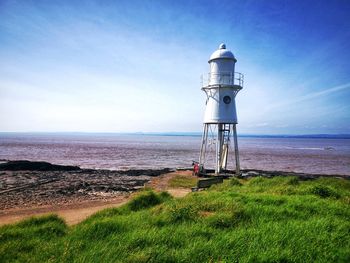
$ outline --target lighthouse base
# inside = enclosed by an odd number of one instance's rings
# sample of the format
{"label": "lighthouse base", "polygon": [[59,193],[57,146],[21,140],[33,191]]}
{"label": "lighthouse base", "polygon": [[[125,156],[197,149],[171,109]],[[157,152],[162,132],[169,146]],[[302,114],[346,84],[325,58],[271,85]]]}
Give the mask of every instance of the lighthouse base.
{"label": "lighthouse base", "polygon": [[236,176],[236,171],[232,170],[222,170],[219,174],[214,171],[216,170],[212,169],[204,169],[198,173],[197,176],[199,177],[206,178],[217,177],[221,177],[225,179],[228,178],[235,176]]}
{"label": "lighthouse base", "polygon": [[[234,174],[229,172],[230,168],[232,169],[231,163],[229,160],[233,152],[234,158],[235,167],[235,175],[240,175],[240,170],[237,133],[236,128],[236,124],[219,123],[217,124],[205,123],[204,126],[199,160],[198,167],[198,176],[231,176]],[[233,146],[233,151],[231,149],[231,139],[233,139]]]}

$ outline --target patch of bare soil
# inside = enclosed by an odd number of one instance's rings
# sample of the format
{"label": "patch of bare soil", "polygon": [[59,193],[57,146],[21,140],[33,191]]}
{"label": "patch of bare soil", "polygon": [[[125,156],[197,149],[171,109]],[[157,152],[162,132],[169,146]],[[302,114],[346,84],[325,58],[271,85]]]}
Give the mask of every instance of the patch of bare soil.
{"label": "patch of bare soil", "polygon": [[79,223],[88,217],[102,209],[114,207],[118,207],[126,203],[129,199],[131,195],[122,195],[108,200],[92,201],[84,201],[73,203],[68,205],[56,206],[52,205],[44,206],[40,206],[24,208],[15,208],[1,211],[0,216],[0,225],[9,224],[14,223],[33,216],[39,216],[53,213],[58,215],[64,219],[68,225],[73,225]]}
{"label": "patch of bare soil", "polygon": [[151,179],[145,186],[153,189],[157,191],[166,191],[175,197],[182,197],[186,195],[191,192],[191,188],[176,188],[170,187],[169,182],[170,180],[178,175],[192,176],[192,171],[187,170],[185,171],[178,171],[158,176]]}

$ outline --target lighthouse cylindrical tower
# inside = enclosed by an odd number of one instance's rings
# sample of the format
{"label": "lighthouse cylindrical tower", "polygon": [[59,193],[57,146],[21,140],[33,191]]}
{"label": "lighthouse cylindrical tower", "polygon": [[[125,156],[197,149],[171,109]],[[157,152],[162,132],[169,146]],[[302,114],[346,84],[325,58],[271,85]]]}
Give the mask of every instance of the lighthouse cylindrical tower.
{"label": "lighthouse cylindrical tower", "polygon": [[[211,55],[209,60],[210,70],[207,77],[202,76],[202,89],[207,95],[204,119],[204,126],[200,154],[199,161],[200,173],[205,174],[207,170],[215,169],[215,175],[220,175],[227,172],[229,153],[231,149],[231,137],[234,141],[235,171],[236,175],[240,174],[239,154],[238,149],[236,126],[238,122],[237,117],[235,99],[236,95],[243,87],[243,75],[235,71],[235,64],[237,61],[232,52],[226,49],[226,44],[221,44],[218,49]],[[210,154],[211,150],[215,154]],[[211,164],[215,167],[210,167]]]}

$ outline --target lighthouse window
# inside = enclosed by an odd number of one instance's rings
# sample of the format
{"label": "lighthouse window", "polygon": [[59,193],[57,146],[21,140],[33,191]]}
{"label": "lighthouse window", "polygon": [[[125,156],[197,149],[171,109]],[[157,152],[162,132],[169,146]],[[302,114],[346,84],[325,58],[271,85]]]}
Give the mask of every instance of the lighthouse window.
{"label": "lighthouse window", "polygon": [[223,97],[223,101],[225,104],[229,104],[231,101],[231,97],[229,96],[225,96]]}

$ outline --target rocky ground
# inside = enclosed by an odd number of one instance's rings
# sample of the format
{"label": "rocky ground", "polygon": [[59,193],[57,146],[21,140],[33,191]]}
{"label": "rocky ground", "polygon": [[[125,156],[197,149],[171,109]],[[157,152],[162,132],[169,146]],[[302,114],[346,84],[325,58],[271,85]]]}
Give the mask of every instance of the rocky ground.
{"label": "rocky ground", "polygon": [[141,170],[119,171],[82,169],[72,166],[60,166],[42,162],[14,161],[0,164],[0,210],[5,210],[15,208],[38,206],[53,205],[57,206],[89,200],[107,200],[116,196],[124,195],[142,188],[153,176],[157,176],[165,173],[169,173],[170,169],[154,170]]}

